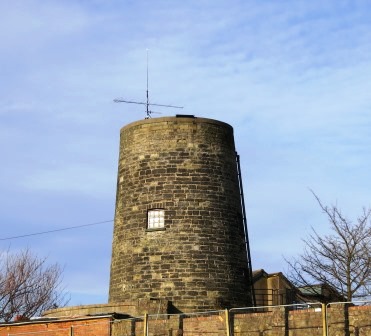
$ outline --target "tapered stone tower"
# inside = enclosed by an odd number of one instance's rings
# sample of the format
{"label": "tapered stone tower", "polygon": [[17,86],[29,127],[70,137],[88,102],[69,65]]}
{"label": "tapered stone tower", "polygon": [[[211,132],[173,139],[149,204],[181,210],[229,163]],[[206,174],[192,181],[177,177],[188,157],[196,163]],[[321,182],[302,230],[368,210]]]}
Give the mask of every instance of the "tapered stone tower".
{"label": "tapered stone tower", "polygon": [[191,116],[177,116],[142,120],[123,127],[121,131],[116,203],[109,296],[110,303],[149,298],[169,300],[176,311],[188,312],[251,305],[250,281],[246,248],[235,147],[232,126],[219,121]]}

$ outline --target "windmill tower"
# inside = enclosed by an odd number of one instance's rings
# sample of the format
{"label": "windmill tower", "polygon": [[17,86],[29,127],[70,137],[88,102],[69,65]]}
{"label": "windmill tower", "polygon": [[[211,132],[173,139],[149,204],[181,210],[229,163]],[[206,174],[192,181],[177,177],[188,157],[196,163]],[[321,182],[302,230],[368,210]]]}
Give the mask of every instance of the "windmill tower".
{"label": "windmill tower", "polygon": [[241,205],[241,188],[232,127],[220,121],[190,116],[178,115],[174,117],[145,119],[129,124],[121,129],[115,219],[112,252],[109,297],[109,303],[140,299],[164,299],[170,301],[175,310],[186,312],[252,305],[251,283],[251,265],[248,250],[247,230],[244,226],[244,211]]}

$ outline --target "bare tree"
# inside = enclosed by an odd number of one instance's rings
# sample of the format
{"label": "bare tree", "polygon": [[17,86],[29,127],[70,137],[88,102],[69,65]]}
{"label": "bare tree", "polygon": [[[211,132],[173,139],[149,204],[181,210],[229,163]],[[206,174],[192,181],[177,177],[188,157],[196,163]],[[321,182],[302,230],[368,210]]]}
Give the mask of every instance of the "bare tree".
{"label": "bare tree", "polygon": [[287,276],[297,287],[306,287],[307,290],[312,290],[314,295],[316,290],[313,284],[329,285],[339,293],[345,301],[351,301],[355,299],[362,299],[370,296],[371,282],[371,228],[370,224],[371,214],[371,209],[364,208],[362,214],[358,217],[356,222],[352,222],[345,217],[337,206],[325,206],[314,192],[311,191],[316,199],[320,207],[327,217],[333,234],[322,236],[312,228],[312,234],[307,238],[303,240],[305,245],[304,252],[297,258],[291,261],[287,261],[289,266],[289,273]]}
{"label": "bare tree", "polygon": [[67,304],[66,295],[61,288],[61,281],[62,269],[58,264],[46,265],[46,258],[41,259],[34,255],[29,250],[25,250],[14,254],[7,252],[0,254],[0,320],[7,322],[12,320],[17,316],[21,316],[27,318],[40,314],[44,310],[65,306]]}

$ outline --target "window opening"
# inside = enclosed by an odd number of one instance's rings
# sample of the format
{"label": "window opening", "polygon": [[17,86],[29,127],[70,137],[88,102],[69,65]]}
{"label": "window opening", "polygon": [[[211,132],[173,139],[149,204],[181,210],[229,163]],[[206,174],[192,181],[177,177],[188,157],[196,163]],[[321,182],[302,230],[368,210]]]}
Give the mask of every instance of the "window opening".
{"label": "window opening", "polygon": [[164,209],[150,209],[152,210],[148,210],[147,217],[147,225],[148,229],[151,229],[164,228]]}

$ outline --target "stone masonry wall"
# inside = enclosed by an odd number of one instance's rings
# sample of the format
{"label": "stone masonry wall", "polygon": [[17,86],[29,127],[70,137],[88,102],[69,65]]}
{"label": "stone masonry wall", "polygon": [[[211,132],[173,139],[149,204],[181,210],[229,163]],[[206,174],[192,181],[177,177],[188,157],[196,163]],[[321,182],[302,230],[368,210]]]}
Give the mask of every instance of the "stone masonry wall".
{"label": "stone masonry wall", "polygon": [[[229,313],[229,335],[235,336],[323,336],[326,326],[323,319],[323,315],[321,310],[311,308],[302,310],[292,311],[287,307],[277,307],[270,311],[255,313],[251,312],[245,313]],[[205,314],[177,315],[162,317],[158,317],[154,316],[148,320],[148,333],[150,336],[159,335],[167,335],[176,336],[183,335],[202,336],[206,335],[213,336],[226,336],[228,327],[225,311],[207,313]],[[371,306],[358,306],[346,308],[349,318],[344,317],[334,320],[331,316],[335,311],[329,312],[327,319],[329,326],[329,331],[328,336],[371,336]],[[143,334],[143,320],[139,320],[133,321],[124,320],[116,324],[116,330],[121,332],[113,333],[113,336],[130,335],[122,332],[126,326],[126,330],[131,330],[131,336],[138,336]]]}
{"label": "stone masonry wall", "polygon": [[[245,247],[236,162],[236,157],[232,127],[227,124],[210,119],[169,117],[143,120],[128,125],[121,130],[120,150],[115,220],[111,267],[109,303],[142,298],[161,298],[172,302],[174,311],[196,311],[250,305],[246,251]],[[160,230],[147,230],[147,210],[161,207],[165,212],[165,228]]]}
{"label": "stone masonry wall", "polygon": [[[162,314],[149,316],[147,328],[149,336],[163,335],[172,336],[190,335],[195,336],[227,336],[228,327],[229,326],[229,336],[323,336],[326,325],[323,320],[322,310],[308,309],[293,312],[286,307],[278,307],[266,312],[231,312],[227,315],[225,311],[201,313],[197,314],[167,315]],[[124,319],[115,319],[113,314],[111,317],[92,317],[63,319],[9,323],[0,324],[0,336],[32,336],[36,335],[51,336],[142,336],[145,330],[144,317]],[[349,305],[341,305],[330,308],[327,314],[328,336],[371,336],[371,306],[361,306],[349,307]]]}

